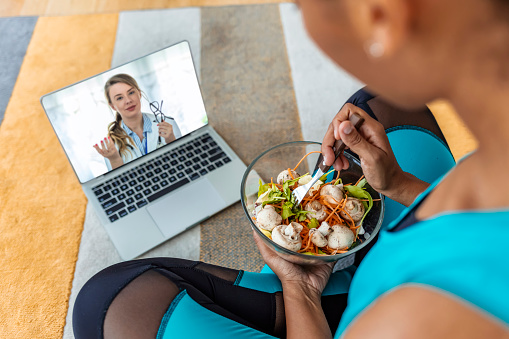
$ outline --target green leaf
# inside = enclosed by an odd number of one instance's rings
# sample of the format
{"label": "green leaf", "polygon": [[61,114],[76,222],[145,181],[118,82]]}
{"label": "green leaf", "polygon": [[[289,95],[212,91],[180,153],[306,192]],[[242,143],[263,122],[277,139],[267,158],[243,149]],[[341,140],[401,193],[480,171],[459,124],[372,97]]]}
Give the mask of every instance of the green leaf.
{"label": "green leaf", "polygon": [[308,228],[312,229],[313,228],[317,228],[319,225],[319,223],[317,219],[316,218],[312,218],[310,221],[309,225],[308,223]]}
{"label": "green leaf", "polygon": [[258,197],[259,197],[270,189],[270,185],[268,183],[264,185],[261,179],[259,179],[259,186]]}
{"label": "green leaf", "polygon": [[296,214],[292,212],[293,204],[290,202],[286,202],[283,204],[281,216],[284,219],[286,219],[292,216]]}
{"label": "green leaf", "polygon": [[358,182],[356,186],[361,188],[365,188],[363,187],[365,186],[367,182],[366,178],[364,178]]}
{"label": "green leaf", "polygon": [[373,200],[371,196],[368,192],[365,192],[368,198],[368,206],[365,210],[363,217],[360,222],[359,225],[362,225],[364,219],[371,209],[373,205]]}
{"label": "green leaf", "polygon": [[347,249],[350,250],[356,247],[362,243],[358,240],[357,240]]}
{"label": "green leaf", "polygon": [[334,185],[342,184],[342,180],[343,179],[339,178],[335,181]]}
{"label": "green leaf", "polygon": [[320,179],[322,182],[326,182],[327,178],[327,177],[330,173],[334,172],[334,169],[331,170],[320,177]]}
{"label": "green leaf", "polygon": [[345,186],[343,187],[345,191],[346,191],[352,196],[359,199],[368,199],[368,195],[369,195],[364,189],[354,185],[348,185],[350,186]]}

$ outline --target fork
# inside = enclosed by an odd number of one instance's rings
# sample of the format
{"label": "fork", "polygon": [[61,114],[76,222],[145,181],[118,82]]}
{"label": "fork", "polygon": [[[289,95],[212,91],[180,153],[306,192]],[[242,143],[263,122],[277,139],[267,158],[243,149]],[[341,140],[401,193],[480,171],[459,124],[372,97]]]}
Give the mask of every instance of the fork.
{"label": "fork", "polygon": [[[318,158],[317,165],[318,169],[316,171],[311,180],[306,184],[299,187],[292,191],[292,195],[295,197],[296,201],[294,207],[298,206],[304,198],[311,187],[326,173],[327,173],[332,166],[327,166],[324,161],[322,153]],[[353,113],[349,119],[356,129],[358,130],[364,122],[364,118],[357,114],[358,113]],[[335,161],[344,150],[346,146],[342,140],[336,140],[333,148],[335,155]]]}

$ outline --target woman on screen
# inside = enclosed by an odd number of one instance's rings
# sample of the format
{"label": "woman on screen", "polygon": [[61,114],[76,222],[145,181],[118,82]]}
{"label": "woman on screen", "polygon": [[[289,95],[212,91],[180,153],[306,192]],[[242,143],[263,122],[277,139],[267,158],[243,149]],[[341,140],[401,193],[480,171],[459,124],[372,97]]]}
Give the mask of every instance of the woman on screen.
{"label": "woman on screen", "polygon": [[128,74],[117,74],[108,79],[104,87],[104,93],[109,105],[115,112],[115,120],[108,125],[108,136],[93,146],[105,159],[109,171],[144,155],[180,137],[181,133],[179,128],[174,119],[166,117],[169,121],[165,121],[163,114],[158,114],[158,119],[155,114],[141,112],[141,101],[142,93],[135,79]]}

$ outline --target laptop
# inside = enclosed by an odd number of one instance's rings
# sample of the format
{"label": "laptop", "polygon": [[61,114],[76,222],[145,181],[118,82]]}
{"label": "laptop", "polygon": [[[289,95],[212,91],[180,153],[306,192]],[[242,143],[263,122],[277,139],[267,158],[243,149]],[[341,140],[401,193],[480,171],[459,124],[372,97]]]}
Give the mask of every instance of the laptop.
{"label": "laptop", "polygon": [[183,41],[43,96],[40,101],[89,201],[123,260],[129,260],[196,225],[240,199],[240,182],[246,167],[221,136],[209,124],[188,41]]}

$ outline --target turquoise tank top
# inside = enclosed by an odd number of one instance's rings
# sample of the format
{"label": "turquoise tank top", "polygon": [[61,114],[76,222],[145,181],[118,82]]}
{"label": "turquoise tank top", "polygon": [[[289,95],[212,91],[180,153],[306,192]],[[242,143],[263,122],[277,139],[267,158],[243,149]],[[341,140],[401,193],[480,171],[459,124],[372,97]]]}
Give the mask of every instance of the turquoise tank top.
{"label": "turquoise tank top", "polygon": [[393,228],[419,203],[423,200],[438,183],[440,178],[424,192],[395,220],[384,230],[380,232],[378,241],[366,256],[354,275],[349,291],[348,304],[335,335],[337,339],[360,313],[381,295],[399,286],[406,284],[419,284],[429,286],[453,295],[493,316],[505,324],[509,324],[509,256],[509,209],[484,211],[452,212],[443,213],[432,218],[418,222],[408,227],[395,232],[388,232]]}

